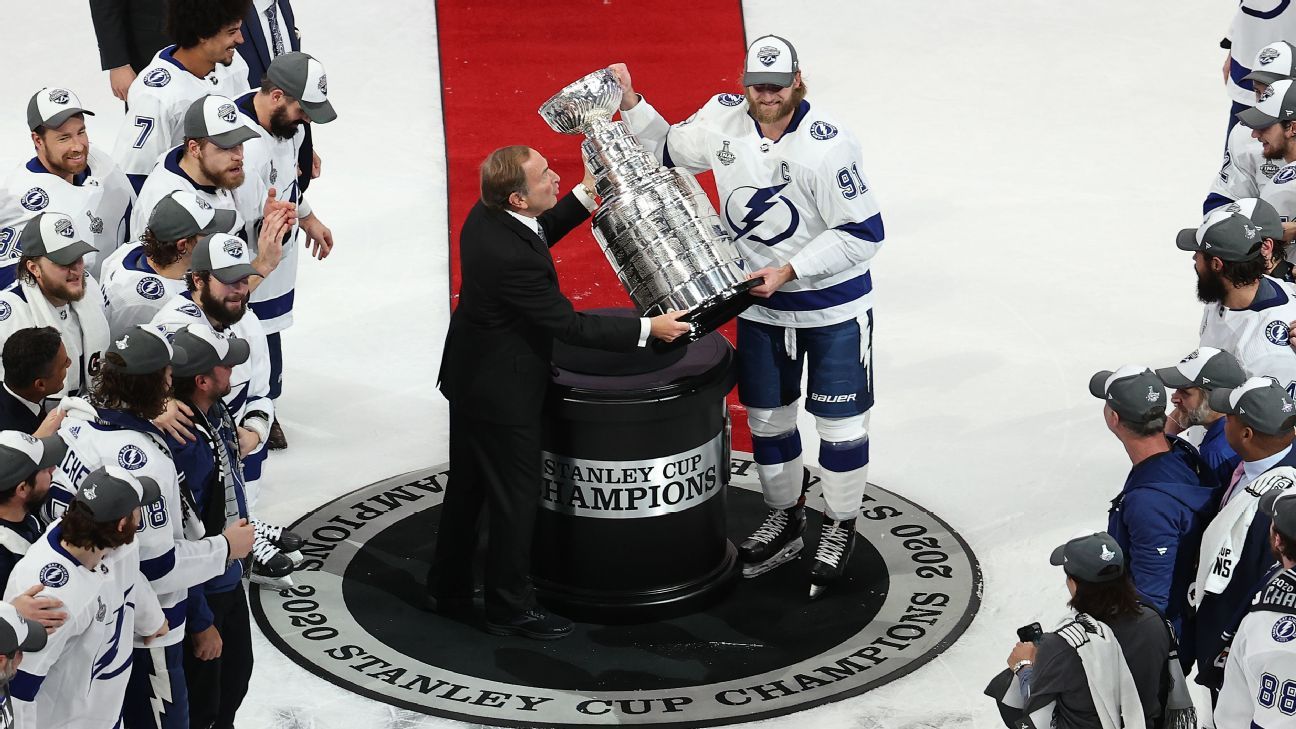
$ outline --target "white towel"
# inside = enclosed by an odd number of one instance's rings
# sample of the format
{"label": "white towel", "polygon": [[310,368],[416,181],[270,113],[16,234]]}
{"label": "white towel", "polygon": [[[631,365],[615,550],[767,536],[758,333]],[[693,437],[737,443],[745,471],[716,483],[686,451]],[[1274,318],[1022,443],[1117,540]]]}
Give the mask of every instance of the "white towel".
{"label": "white towel", "polygon": [[1060,627],[1056,632],[1072,646],[1080,657],[1094,704],[1104,729],[1141,728],[1146,726],[1141,699],[1121,648],[1109,626],[1086,614],[1077,613],[1073,621]]}
{"label": "white towel", "polygon": [[[93,277],[87,274],[84,282],[85,294],[81,300],[71,303],[70,308],[77,318],[82,334],[81,352],[87,364],[86,378],[92,378],[94,373],[89,364],[95,362],[109,346],[110,332],[104,309],[103,291]],[[30,311],[33,327],[53,327],[61,333],[66,329],[58,313],[35,283],[20,278],[19,282]],[[90,381],[84,381],[80,383],[81,392],[89,392]],[[73,367],[78,366],[74,357]]]}
{"label": "white towel", "polygon": [[[1237,490],[1208,526],[1203,535],[1194,589],[1190,590],[1190,599],[1194,608],[1199,607],[1205,593],[1222,593],[1229,583],[1234,570],[1230,568],[1240,555],[1252,522],[1258,509],[1260,498],[1265,492],[1274,487],[1285,488],[1296,481],[1296,468],[1280,467],[1265,472],[1245,487]],[[1227,569],[1217,569],[1217,565],[1229,565]]]}

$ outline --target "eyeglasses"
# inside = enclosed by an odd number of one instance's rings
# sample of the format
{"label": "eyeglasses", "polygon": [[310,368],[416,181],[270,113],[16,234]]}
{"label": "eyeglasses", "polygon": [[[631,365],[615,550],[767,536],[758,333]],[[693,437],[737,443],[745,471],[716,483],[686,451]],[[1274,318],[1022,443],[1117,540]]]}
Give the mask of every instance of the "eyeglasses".
{"label": "eyeglasses", "polygon": [[760,93],[779,93],[786,87],[773,84],[756,84],[749,87],[754,91]]}

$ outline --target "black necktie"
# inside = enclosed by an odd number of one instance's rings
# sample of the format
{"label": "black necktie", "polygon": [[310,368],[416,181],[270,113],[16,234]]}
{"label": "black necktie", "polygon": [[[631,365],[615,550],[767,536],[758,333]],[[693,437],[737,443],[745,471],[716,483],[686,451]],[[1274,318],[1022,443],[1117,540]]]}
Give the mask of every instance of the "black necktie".
{"label": "black necktie", "polygon": [[272,57],[278,57],[284,53],[284,44],[277,17],[278,11],[277,4],[273,3],[265,10],[264,14],[268,18],[271,35],[272,51]]}

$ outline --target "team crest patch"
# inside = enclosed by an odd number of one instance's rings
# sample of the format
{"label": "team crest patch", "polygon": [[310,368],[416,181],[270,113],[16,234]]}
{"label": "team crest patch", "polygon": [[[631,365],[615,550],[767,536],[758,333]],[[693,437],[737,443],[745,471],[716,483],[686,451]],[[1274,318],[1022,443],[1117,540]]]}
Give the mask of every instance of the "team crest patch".
{"label": "team crest patch", "polygon": [[1278,172],[1279,167],[1274,161],[1266,160],[1259,169],[1262,175],[1267,178],[1271,178]]}
{"label": "team crest patch", "polygon": [[1286,643],[1296,639],[1296,616],[1286,615],[1275,622],[1271,632],[1271,636],[1274,641],[1280,643]]}
{"label": "team crest patch", "polygon": [[1278,50],[1273,48],[1264,48],[1258,55],[1258,60],[1261,65],[1267,65],[1277,59],[1280,54]]}
{"label": "team crest patch", "polygon": [[[979,606],[982,581],[979,565],[964,541],[936,516],[905,498],[869,485],[846,578],[819,600],[806,600],[807,574],[818,537],[808,529],[803,558],[754,579],[736,579],[732,592],[692,613],[633,625],[578,624],[572,636],[542,646],[515,638],[499,638],[421,609],[422,582],[410,576],[425,574],[450,472],[439,465],[371,484],[316,509],[290,527],[305,538],[305,562],[293,576],[296,586],[279,592],[260,586],[250,592],[251,610],[266,637],[292,660],[343,689],[408,710],[483,725],[578,727],[617,725],[689,727],[729,725],[784,715],[864,693],[916,670],[940,681],[939,668],[921,668],[960,638]],[[646,500],[625,513],[636,491],[667,494],[693,461],[684,457],[638,462],[646,476],[639,482],[615,469],[615,481],[584,482],[579,470],[555,470],[562,484],[543,498],[541,516],[574,510],[574,487],[586,485],[579,512],[604,510],[586,520],[615,530],[655,512]],[[729,475],[705,502],[725,513],[730,551],[766,513],[752,455],[736,452],[723,461],[717,448],[712,466],[726,465]]]}
{"label": "team crest patch", "polygon": [[1269,85],[1262,94],[1258,97],[1257,104],[1261,103],[1267,100],[1273,96],[1275,92],[1275,88],[1273,85]]}
{"label": "team crest patch", "polygon": [[826,140],[835,137],[838,133],[838,129],[832,125],[822,121],[816,121],[810,125],[810,133],[813,138],[819,140]]}
{"label": "team crest patch", "polygon": [[0,301],[0,322],[8,319],[12,313],[12,307],[7,301]]}
{"label": "team crest patch", "polygon": [[34,187],[25,193],[21,199],[20,204],[26,209],[32,211],[38,211],[43,209],[49,205],[49,196],[41,187]]}
{"label": "team crest patch", "polygon": [[317,85],[317,88],[322,95],[327,95],[327,78],[326,74],[321,74],[319,81]]}
{"label": "team crest patch", "polygon": [[237,108],[232,104],[222,104],[217,110],[217,114],[220,118],[228,123],[234,123],[237,117]]}
{"label": "team crest patch", "polygon": [[49,563],[42,568],[39,574],[39,579],[42,585],[55,588],[61,587],[67,584],[69,580],[69,573],[65,566],[59,563]]}
{"label": "team crest patch", "polygon": [[773,65],[781,53],[779,48],[771,46],[764,46],[758,49],[757,57],[760,63],[767,68]]}
{"label": "team crest patch", "polygon": [[89,228],[92,233],[97,235],[102,233],[104,227],[102,218],[94,216],[91,212],[87,211],[86,214],[89,220]]}
{"label": "team crest patch", "polygon": [[64,89],[51,89],[48,95],[48,101],[55,104],[64,105],[68,103],[70,98],[70,93]]}
{"label": "team crest patch", "polygon": [[165,289],[161,280],[153,276],[144,276],[138,283],[136,289],[138,294],[145,299],[153,300],[157,300],[163,297],[165,293]]}
{"label": "team crest patch", "polygon": [[75,231],[71,220],[67,218],[60,218],[55,221],[54,229],[57,234],[63,237],[71,239],[75,237]]}
{"label": "team crest patch", "polygon": [[146,86],[157,88],[163,87],[167,85],[171,79],[170,72],[164,68],[156,68],[147,72],[144,77],[143,82]]}
{"label": "team crest patch", "polygon": [[1272,177],[1272,181],[1277,184],[1282,184],[1288,182],[1296,178],[1296,167],[1286,166],[1281,169]]}
{"label": "team crest patch", "polygon": [[1290,331],[1287,323],[1279,320],[1269,322],[1265,329],[1265,337],[1273,344],[1281,346],[1288,346]]}
{"label": "team crest patch", "polygon": [[230,239],[225,242],[222,247],[223,251],[229,256],[237,258],[242,256],[244,249],[241,241],[234,239]]}
{"label": "team crest patch", "polygon": [[195,318],[201,317],[201,312],[195,304],[191,303],[186,303],[178,307],[179,312]]}
{"label": "team crest patch", "polygon": [[724,106],[733,107],[740,105],[745,98],[741,95],[730,93],[718,94],[717,101]]}
{"label": "team crest patch", "polygon": [[119,451],[118,462],[121,467],[128,470],[137,470],[143,467],[147,462],[147,458],[143,451],[138,446],[132,445],[126,445]]}

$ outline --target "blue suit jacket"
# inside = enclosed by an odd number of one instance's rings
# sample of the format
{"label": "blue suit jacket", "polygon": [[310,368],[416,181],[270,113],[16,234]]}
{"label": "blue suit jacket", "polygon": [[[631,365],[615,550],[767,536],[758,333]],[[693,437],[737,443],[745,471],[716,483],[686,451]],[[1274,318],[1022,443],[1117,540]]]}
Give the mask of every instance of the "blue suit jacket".
{"label": "blue suit jacket", "polygon": [[[270,39],[265,36],[255,5],[252,5],[244,19],[241,30],[245,41],[236,48],[249,67],[249,84],[253,91],[260,88],[262,79],[272,60]],[[313,162],[313,142],[310,125],[306,124],[306,132],[298,162],[301,172],[298,181],[300,190],[304,192],[309,185],[311,169]],[[301,51],[300,41],[290,0],[276,0],[284,26],[287,30],[287,40],[290,51]]]}

